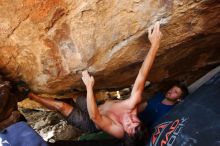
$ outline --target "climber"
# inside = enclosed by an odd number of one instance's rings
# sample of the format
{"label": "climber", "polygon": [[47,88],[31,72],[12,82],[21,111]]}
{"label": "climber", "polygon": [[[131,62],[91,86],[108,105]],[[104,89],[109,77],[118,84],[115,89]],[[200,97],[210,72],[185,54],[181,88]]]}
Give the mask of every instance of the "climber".
{"label": "climber", "polygon": [[142,65],[134,84],[131,94],[130,98],[122,101],[107,101],[103,104],[97,107],[94,97],[93,93],[94,79],[87,71],[82,71],[82,79],[86,87],[87,91],[87,98],[81,97],[77,97],[75,105],[70,105],[66,103],[59,101],[38,96],[31,92],[28,95],[28,97],[46,106],[47,108],[61,112],[67,119],[68,122],[81,129],[87,132],[94,132],[100,129],[112,135],[117,138],[130,137],[139,137],[143,136],[141,130],[141,123],[138,118],[137,111],[138,106],[142,100],[142,94],[146,80],[148,74],[153,63],[157,51],[159,47],[162,34],[160,31],[160,23],[158,22],[153,26],[148,29],[148,37],[151,43],[151,47]]}
{"label": "climber", "polygon": [[69,146],[97,146],[101,145],[110,146],[114,145],[115,146],[122,146],[121,141],[115,140],[117,139],[113,140],[85,141],[73,141],[69,140],[57,141],[54,143],[47,142],[42,139],[40,135],[38,135],[36,131],[29,126],[26,120],[18,110],[17,103],[18,101],[23,100],[30,91],[25,83],[22,81],[15,82],[16,86],[13,86],[11,82],[7,81],[1,79],[1,75],[0,77],[0,146],[9,146],[7,145],[16,146],[27,146],[25,145],[34,146],[58,146],[62,145]]}

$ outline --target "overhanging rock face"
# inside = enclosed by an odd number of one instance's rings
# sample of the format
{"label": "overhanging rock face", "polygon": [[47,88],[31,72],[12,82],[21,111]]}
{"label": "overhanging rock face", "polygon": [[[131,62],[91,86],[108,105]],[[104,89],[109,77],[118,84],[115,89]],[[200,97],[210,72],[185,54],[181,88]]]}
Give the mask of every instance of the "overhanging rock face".
{"label": "overhanging rock face", "polygon": [[[220,45],[220,4],[217,0],[213,1],[163,0],[92,0],[88,1],[78,0],[46,0],[42,1],[30,0],[20,0],[16,1],[8,0],[0,0],[0,65],[1,71],[14,78],[20,77],[28,83],[35,92],[56,93],[72,88],[79,89],[83,87],[81,79],[81,71],[86,69],[95,76],[96,82],[96,88],[111,88],[124,87],[132,84],[136,76],[141,63],[148,52],[149,44],[146,33],[148,27],[157,20],[161,20],[163,24],[161,29],[164,35],[159,52],[149,77],[149,80],[158,82],[167,79],[179,79],[189,83],[195,80],[200,75],[217,65],[220,64],[220,50],[218,46]],[[197,75],[193,76],[196,71]]]}

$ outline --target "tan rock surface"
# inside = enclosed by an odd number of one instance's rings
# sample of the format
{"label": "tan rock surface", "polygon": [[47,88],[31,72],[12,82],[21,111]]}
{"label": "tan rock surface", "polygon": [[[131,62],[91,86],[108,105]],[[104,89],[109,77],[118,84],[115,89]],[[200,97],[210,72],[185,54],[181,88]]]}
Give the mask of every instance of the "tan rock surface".
{"label": "tan rock surface", "polygon": [[178,79],[190,83],[206,72],[220,63],[220,53],[219,49],[220,41],[220,17],[220,4],[218,0],[205,1],[199,0],[195,1],[181,0],[119,0],[92,0],[88,1],[76,0],[18,0],[14,1],[10,0],[0,0],[0,65],[1,71],[14,78],[20,77],[29,84],[32,89],[37,92],[50,93],[56,93],[70,89],[79,89],[83,87],[80,77],[80,72],[85,69],[95,76],[96,80],[96,88],[113,88],[124,87],[132,84],[139,68],[150,46],[145,33],[150,25],[157,20],[161,20],[165,25],[162,26],[162,31],[164,35],[159,52],[150,75],[149,80],[156,82],[172,79]]}

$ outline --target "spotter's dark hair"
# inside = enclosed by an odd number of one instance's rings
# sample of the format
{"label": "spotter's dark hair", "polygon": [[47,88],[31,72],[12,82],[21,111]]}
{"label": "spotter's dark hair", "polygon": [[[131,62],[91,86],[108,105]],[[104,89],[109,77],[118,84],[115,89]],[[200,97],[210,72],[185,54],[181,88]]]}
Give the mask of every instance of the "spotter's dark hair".
{"label": "spotter's dark hair", "polygon": [[186,85],[180,82],[175,82],[177,83],[174,83],[172,87],[176,86],[177,87],[181,89],[182,93],[180,98],[183,99],[189,94],[189,93],[188,89]]}

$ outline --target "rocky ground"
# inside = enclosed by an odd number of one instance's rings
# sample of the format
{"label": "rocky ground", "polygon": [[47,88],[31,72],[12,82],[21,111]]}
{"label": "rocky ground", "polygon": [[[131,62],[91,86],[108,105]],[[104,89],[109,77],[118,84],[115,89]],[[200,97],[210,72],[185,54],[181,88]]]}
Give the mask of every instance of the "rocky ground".
{"label": "rocky ground", "polygon": [[78,129],[68,124],[67,123],[63,116],[57,112],[51,111],[40,110],[36,110],[30,109],[20,108],[21,113],[24,115],[30,125],[42,136],[44,140],[52,142],[59,140],[72,140],[77,139],[78,136],[82,134],[82,132]]}

